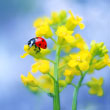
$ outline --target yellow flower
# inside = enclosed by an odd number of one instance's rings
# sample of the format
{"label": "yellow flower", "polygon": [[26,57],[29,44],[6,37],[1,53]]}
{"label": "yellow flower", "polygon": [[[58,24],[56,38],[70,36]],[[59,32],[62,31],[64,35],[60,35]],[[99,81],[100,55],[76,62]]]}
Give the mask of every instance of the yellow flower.
{"label": "yellow flower", "polygon": [[59,14],[60,20],[61,21],[63,21],[65,18],[66,20],[67,14],[65,10],[61,10]]}
{"label": "yellow flower", "polygon": [[64,74],[65,78],[65,82],[68,84],[70,84],[71,83],[73,79],[75,74],[73,70],[72,72],[72,69],[65,69]]}
{"label": "yellow flower", "polygon": [[76,68],[72,68],[73,75],[79,76],[80,74],[81,76],[81,72],[75,67]]}
{"label": "yellow flower", "polygon": [[65,87],[67,84],[65,80],[59,80],[59,87]]}
{"label": "yellow flower", "polygon": [[49,93],[53,93],[54,89],[54,85],[53,78],[52,80],[49,76],[45,75],[43,75],[39,77],[38,81],[40,82],[39,86],[45,90],[51,92]]}
{"label": "yellow flower", "polygon": [[19,57],[24,58],[28,55],[30,55],[37,59],[40,59],[44,57],[50,53],[51,51],[48,49],[42,49],[42,47],[40,52],[36,52],[36,50],[35,46],[32,46],[30,49],[29,45],[24,45],[24,51],[27,53],[25,53]]}
{"label": "yellow flower", "polygon": [[75,76],[66,76],[65,80],[67,84],[70,84],[72,81],[74,77]]}
{"label": "yellow flower", "polygon": [[77,15],[75,19],[75,17],[71,11],[69,11],[70,15],[71,15],[69,19],[67,20],[66,25],[67,29],[72,30],[76,28],[76,26],[78,26],[79,24],[80,29],[84,29],[85,25],[82,23],[80,22],[82,22],[82,18],[78,16]]}
{"label": "yellow flower", "polygon": [[39,92],[39,88],[38,87],[28,86],[29,90],[35,93],[38,93]]}
{"label": "yellow flower", "polygon": [[86,43],[83,38],[82,38],[80,34],[75,34],[74,36],[75,40],[75,44],[74,42],[73,47],[77,47],[78,48],[82,51],[83,50],[88,50],[88,47]]}
{"label": "yellow flower", "polygon": [[39,18],[36,20],[35,21],[33,25],[36,29],[36,36],[44,36],[46,38],[52,37],[53,34],[51,29],[49,25],[53,22],[48,18],[46,17],[43,18]]}
{"label": "yellow flower", "polygon": [[37,28],[36,32],[36,36],[44,36],[45,38],[49,38],[53,36],[52,30],[51,29],[49,25],[42,25],[44,26],[39,26],[41,27]]}
{"label": "yellow flower", "polygon": [[89,51],[85,50],[86,51],[81,51],[77,53],[71,54],[70,53],[70,58],[71,58],[68,63],[68,67],[69,65],[72,69],[73,68],[77,66],[79,66],[80,70],[85,71],[89,69],[89,65],[91,57],[91,53],[90,55]]}
{"label": "yellow flower", "polygon": [[105,54],[104,57],[97,62],[95,64],[95,69],[98,70],[99,70],[107,66],[107,65],[110,66],[110,62],[109,55],[107,54]]}
{"label": "yellow flower", "polygon": [[79,70],[76,68],[67,68],[69,69],[65,69],[64,74],[64,76],[72,76],[76,75],[79,76],[81,74]]}
{"label": "yellow flower", "polygon": [[51,16],[52,24],[60,24],[65,20],[67,16],[66,15],[66,11],[62,10],[61,9],[60,13],[54,12],[52,12]]}
{"label": "yellow flower", "polygon": [[75,38],[71,35],[66,36],[64,37],[67,43],[71,44],[75,42]]}
{"label": "yellow flower", "polygon": [[85,27],[86,26],[82,23],[80,23],[79,26],[82,31]]}
{"label": "yellow flower", "polygon": [[89,68],[88,73],[88,74],[92,74],[96,68],[97,59],[94,58],[92,61],[92,63]]}
{"label": "yellow flower", "polygon": [[59,26],[56,32],[56,34],[58,37],[59,44],[60,43],[66,44],[65,41],[68,43],[72,44],[73,42],[74,44],[74,40],[75,40],[73,36],[72,37],[73,31],[66,30],[68,29],[64,26]]}
{"label": "yellow flower", "polygon": [[72,71],[68,69],[66,69],[64,73],[65,76],[69,76],[72,75]]}
{"label": "yellow flower", "polygon": [[49,72],[50,68],[49,61],[45,60],[39,60],[34,64],[32,66],[32,72],[35,73],[39,70],[40,72],[44,74]]}
{"label": "yellow flower", "polygon": [[95,69],[98,70],[99,70],[105,67],[106,65],[106,64],[103,59],[101,60],[100,60],[93,65],[95,65]]}
{"label": "yellow flower", "polygon": [[26,77],[23,75],[21,75],[21,79],[25,86],[29,85],[32,86],[36,86],[37,88],[38,82],[33,75],[29,72],[28,71],[28,76]]}
{"label": "yellow flower", "polygon": [[108,54],[105,54],[104,57],[104,63],[109,66],[110,66],[110,59]]}
{"label": "yellow flower", "polygon": [[49,18],[45,17],[43,18],[39,18],[34,21],[33,26],[36,28],[38,28],[44,25],[48,25],[52,23],[52,22]]}
{"label": "yellow flower", "polygon": [[90,87],[89,93],[92,94],[96,94],[98,96],[102,96],[103,94],[103,90],[101,86],[102,86],[103,82],[103,78],[101,77],[99,80],[95,78],[91,78],[93,79],[87,83],[88,87]]}
{"label": "yellow flower", "polygon": [[72,47],[69,45],[65,46],[64,45],[64,48],[61,49],[66,53],[69,53],[71,51]]}
{"label": "yellow flower", "polygon": [[91,43],[91,47],[90,51],[93,56],[98,56],[102,57],[106,54],[108,53],[108,49],[106,47],[103,42],[97,43],[93,40]]}
{"label": "yellow flower", "polygon": [[56,24],[60,22],[60,20],[59,16],[57,12],[52,12],[51,16],[52,20],[52,24]]}
{"label": "yellow flower", "polygon": [[68,31],[66,27],[64,26],[59,26],[56,32],[56,35],[61,38],[63,38],[68,35],[72,35],[73,31]]}

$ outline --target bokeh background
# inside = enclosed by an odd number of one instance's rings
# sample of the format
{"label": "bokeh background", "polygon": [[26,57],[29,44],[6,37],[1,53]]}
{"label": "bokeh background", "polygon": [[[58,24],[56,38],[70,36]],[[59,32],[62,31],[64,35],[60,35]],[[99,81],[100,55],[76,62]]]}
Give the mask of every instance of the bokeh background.
{"label": "bokeh background", "polygon": [[[0,110],[52,110],[52,99],[45,94],[40,95],[36,95],[27,90],[21,82],[20,77],[21,73],[22,74],[26,75],[29,70],[31,69],[31,64],[35,61],[33,61],[32,57],[29,56],[24,59],[21,59],[20,56],[23,52],[23,47],[26,42],[35,35],[35,30],[32,25],[34,20],[38,17],[46,16],[50,16],[51,11],[59,11],[63,9],[67,11],[70,10],[76,15],[82,16],[84,18],[84,22],[86,26],[86,27],[83,31],[79,31],[89,46],[92,40],[97,40],[95,41],[99,42],[103,41],[109,50],[110,52],[110,0],[0,0]],[[78,110],[110,110],[110,68],[108,67],[107,67],[100,71],[96,71],[93,75],[86,76],[85,81],[84,79],[85,83],[86,81],[90,80],[91,76],[94,76],[98,78],[101,76],[104,77],[104,82],[103,86],[104,90],[104,96],[102,97],[93,96],[88,94],[88,88],[83,86],[80,90],[78,98]],[[74,88],[70,86],[69,86],[60,94],[61,100],[61,110],[70,110],[73,108],[71,107],[72,101],[72,95]],[[74,80],[77,81],[77,79]]]}

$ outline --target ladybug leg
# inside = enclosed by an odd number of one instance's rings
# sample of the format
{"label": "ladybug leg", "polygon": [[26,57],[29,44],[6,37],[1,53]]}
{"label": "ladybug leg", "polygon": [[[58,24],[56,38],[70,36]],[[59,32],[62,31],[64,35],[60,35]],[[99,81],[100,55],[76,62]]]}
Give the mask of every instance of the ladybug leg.
{"label": "ladybug leg", "polygon": [[34,51],[36,51],[37,47],[38,46],[34,45],[35,46]]}
{"label": "ladybug leg", "polygon": [[40,52],[41,48],[40,50],[40,47],[37,47],[37,52]]}
{"label": "ladybug leg", "polygon": [[39,46],[39,51],[40,53],[41,49]]}
{"label": "ladybug leg", "polygon": [[40,50],[40,47],[37,47],[35,44],[35,49],[34,50],[36,51],[36,55],[39,51],[40,53],[41,48]]}

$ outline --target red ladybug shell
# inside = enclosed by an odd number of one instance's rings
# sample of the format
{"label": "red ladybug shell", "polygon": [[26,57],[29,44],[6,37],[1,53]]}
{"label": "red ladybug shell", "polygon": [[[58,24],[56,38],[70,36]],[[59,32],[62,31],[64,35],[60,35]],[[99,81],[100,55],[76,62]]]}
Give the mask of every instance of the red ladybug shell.
{"label": "red ladybug shell", "polygon": [[35,45],[38,47],[45,49],[47,48],[47,43],[45,39],[41,37],[37,37],[35,41]]}

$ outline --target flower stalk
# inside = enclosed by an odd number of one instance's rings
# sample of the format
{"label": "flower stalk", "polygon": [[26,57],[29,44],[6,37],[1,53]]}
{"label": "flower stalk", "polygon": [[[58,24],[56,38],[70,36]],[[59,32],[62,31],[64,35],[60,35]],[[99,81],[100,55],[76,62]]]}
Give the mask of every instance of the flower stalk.
{"label": "flower stalk", "polygon": [[[73,97],[72,106],[72,110],[77,110],[77,98],[79,90],[79,89],[82,85],[83,80],[86,74],[88,73],[89,69],[83,73],[78,66],[78,70],[79,69],[81,73],[81,77],[78,83],[74,89]],[[90,62],[89,65],[92,65],[92,60],[93,62],[94,57],[92,57]]]}
{"label": "flower stalk", "polygon": [[55,110],[60,110],[60,103],[59,90],[58,76],[58,73],[59,62],[60,54],[60,47],[61,46],[57,45],[56,52],[56,61],[54,65],[54,77],[56,81],[54,81],[54,101],[53,99],[54,103],[53,104],[55,105],[53,105],[54,109]]}
{"label": "flower stalk", "polygon": [[83,76],[82,74],[81,77],[77,85],[74,89],[73,98],[72,106],[72,110],[77,110],[77,98],[79,90],[80,86],[81,88],[82,82],[87,72],[85,72]]}

